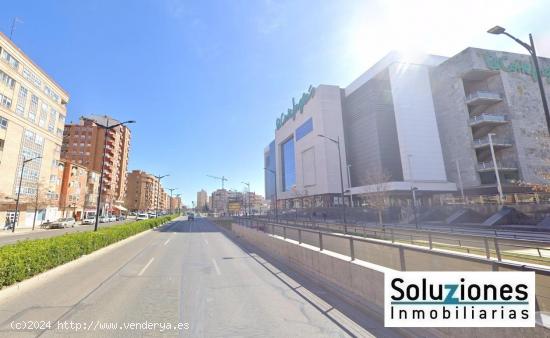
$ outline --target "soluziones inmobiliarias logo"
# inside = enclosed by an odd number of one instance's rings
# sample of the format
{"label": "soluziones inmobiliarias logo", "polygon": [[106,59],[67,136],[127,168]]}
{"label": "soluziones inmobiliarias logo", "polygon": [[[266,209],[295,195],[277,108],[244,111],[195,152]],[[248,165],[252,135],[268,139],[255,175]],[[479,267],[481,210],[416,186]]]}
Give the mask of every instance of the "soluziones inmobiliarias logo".
{"label": "soluziones inmobiliarias logo", "polygon": [[431,272],[427,272],[386,272],[384,279],[384,306],[385,326],[390,327],[535,327],[535,272]]}

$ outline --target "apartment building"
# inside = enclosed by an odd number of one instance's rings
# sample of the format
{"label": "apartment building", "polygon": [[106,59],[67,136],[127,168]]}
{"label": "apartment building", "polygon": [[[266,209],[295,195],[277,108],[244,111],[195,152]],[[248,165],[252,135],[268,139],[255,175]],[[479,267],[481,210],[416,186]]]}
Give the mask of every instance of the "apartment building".
{"label": "apartment building", "polygon": [[123,125],[108,130],[106,139],[104,126],[113,125],[120,122],[108,116],[89,115],[81,117],[78,124],[66,124],[61,154],[62,159],[84,166],[90,170],[101,171],[103,157],[105,152],[105,165],[104,169],[101,214],[106,212],[115,213],[126,210],[124,203],[126,199],[126,193],[127,171],[131,136],[130,129]]}
{"label": "apartment building", "polygon": [[127,191],[125,205],[128,209],[135,212],[139,211],[146,212],[151,212],[156,210],[156,204],[159,185],[157,178],[153,175],[140,170],[134,170],[128,173],[127,178]]}
{"label": "apartment building", "polygon": [[79,221],[84,215],[84,211],[86,199],[86,194],[88,186],[88,169],[81,165],[61,160],[60,165],[63,169],[59,202],[59,208],[62,217],[73,217]]}
{"label": "apartment building", "polygon": [[200,190],[202,191],[197,192],[197,209],[202,211],[203,210],[207,207],[208,200],[208,196],[206,191],[202,189]]}
{"label": "apartment building", "polygon": [[6,36],[0,32],[0,223],[13,222],[15,217],[15,202],[22,173],[20,208],[18,227],[29,227],[47,220],[58,219],[58,206],[60,183],[58,168],[66,113],[66,106],[69,101],[69,94]]}

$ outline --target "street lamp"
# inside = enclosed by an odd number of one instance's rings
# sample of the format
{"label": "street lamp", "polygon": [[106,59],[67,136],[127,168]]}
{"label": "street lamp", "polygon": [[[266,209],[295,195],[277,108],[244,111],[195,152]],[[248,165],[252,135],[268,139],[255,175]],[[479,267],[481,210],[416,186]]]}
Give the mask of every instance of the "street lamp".
{"label": "street lamp", "polygon": [[154,176],[156,177],[158,181],[157,190],[157,199],[156,208],[155,217],[158,217],[159,209],[159,205],[160,195],[159,197],[160,191],[160,183],[161,179],[165,177],[170,176],[169,174],[165,174],[167,175],[158,176]]}
{"label": "street lamp", "polygon": [[340,139],[338,135],[337,140],[335,140],[331,138],[321,134],[318,134],[319,137],[325,138],[331,141],[336,144],[338,149],[339,165],[341,188],[342,208],[343,214],[344,228],[344,232],[347,233],[346,215],[345,210],[344,188],[343,181],[342,166],[342,162],[340,144]]}
{"label": "street lamp", "polygon": [[539,65],[535,47],[533,40],[532,34],[529,34],[530,44],[528,44],[522,41],[510,34],[505,31],[505,28],[499,26],[495,26],[488,30],[487,33],[498,35],[503,34],[509,37],[522,46],[528,51],[532,58],[534,64],[538,82],[539,87],[544,111],[547,125],[547,128],[550,134],[550,114],[548,104],[546,97]]}
{"label": "street lamp", "polygon": [[97,121],[93,121],[97,126],[104,129],[104,139],[103,150],[102,163],[101,167],[99,185],[98,189],[99,189],[97,200],[95,220],[94,231],[97,231],[99,222],[100,203],[103,186],[103,180],[105,163],[107,144],[108,131],[122,125],[135,123],[137,121],[130,120],[112,125],[109,124],[109,118],[105,115],[106,121],[106,125],[100,125]]}
{"label": "street lamp", "polygon": [[278,223],[278,208],[277,203],[278,205],[277,198],[277,180],[276,173],[275,171],[264,167],[264,171],[265,170],[273,174],[275,178],[275,183],[274,187],[275,193],[274,191],[275,205],[275,212],[276,220]]}
{"label": "street lamp", "polygon": [[12,234],[15,230],[15,228],[19,220],[18,213],[20,199],[20,195],[22,182],[23,174],[25,166],[27,163],[33,161],[33,160],[42,158],[42,156],[36,156],[36,157],[28,159],[24,159],[22,163],[20,178],[19,183],[15,209],[14,223],[12,229]]}
{"label": "street lamp", "polygon": [[172,192],[175,190],[177,190],[177,188],[170,188],[166,190],[170,190],[170,214],[172,214]]}
{"label": "street lamp", "polygon": [[413,210],[415,222],[416,228],[420,227],[418,226],[417,209],[416,191],[419,190],[417,187],[411,186],[411,190],[413,202]]}
{"label": "street lamp", "polygon": [[181,194],[176,194],[176,198],[178,198],[178,205],[177,210],[178,216],[181,212],[181,203],[179,202]]}

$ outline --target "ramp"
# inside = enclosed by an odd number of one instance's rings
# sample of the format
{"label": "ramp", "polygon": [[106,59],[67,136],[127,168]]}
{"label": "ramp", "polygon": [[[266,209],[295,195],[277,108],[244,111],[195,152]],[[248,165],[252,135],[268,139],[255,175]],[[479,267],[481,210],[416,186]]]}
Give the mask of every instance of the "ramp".
{"label": "ramp", "polygon": [[481,224],[484,226],[490,226],[508,223],[512,222],[508,221],[516,216],[517,212],[514,208],[503,206],[499,211],[492,215],[488,218]]}

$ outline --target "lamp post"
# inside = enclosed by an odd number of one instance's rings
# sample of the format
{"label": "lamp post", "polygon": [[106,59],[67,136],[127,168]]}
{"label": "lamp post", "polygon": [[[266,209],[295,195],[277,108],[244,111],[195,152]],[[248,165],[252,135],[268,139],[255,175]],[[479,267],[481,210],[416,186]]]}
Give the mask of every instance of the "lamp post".
{"label": "lamp post", "polygon": [[533,40],[532,34],[529,34],[530,43],[528,44],[522,41],[510,34],[505,31],[505,28],[498,26],[493,27],[486,32],[497,35],[503,34],[509,37],[522,46],[528,51],[532,58],[534,65],[538,82],[540,92],[544,111],[546,120],[547,128],[550,134],[550,114],[548,104],[546,97],[539,65],[535,47]]}
{"label": "lamp post", "polygon": [[179,202],[181,194],[176,194],[176,198],[178,199],[178,203],[177,210],[178,216],[181,212],[181,203]]}
{"label": "lamp post", "polygon": [[171,188],[167,189],[170,190],[170,213],[171,215],[173,211],[172,210],[172,192],[175,190],[177,190],[177,188]]}
{"label": "lamp post", "polygon": [[350,207],[354,207],[353,199],[353,195],[351,191],[351,177],[350,172],[351,164],[347,164],[347,170],[348,184],[350,200]]}
{"label": "lamp post", "polygon": [[275,171],[264,167],[264,171],[265,170],[273,174],[275,178],[274,192],[275,204],[275,212],[276,220],[278,223],[278,214],[277,189],[277,180],[276,173]]}
{"label": "lamp post", "polygon": [[100,174],[99,185],[98,189],[99,189],[97,198],[95,220],[94,231],[97,231],[99,222],[99,217],[101,196],[103,187],[103,180],[106,154],[107,144],[108,131],[122,125],[135,123],[134,119],[112,125],[109,124],[109,118],[105,115],[106,121],[106,125],[102,125],[96,122],[98,121],[93,121],[97,126],[104,129],[104,140],[103,149],[102,162]]}
{"label": "lamp post", "polygon": [[337,145],[338,151],[339,165],[341,189],[342,207],[343,218],[344,224],[344,232],[347,233],[346,214],[346,209],[344,193],[343,177],[342,168],[342,162],[340,144],[340,140],[339,135],[336,140],[321,134],[318,134],[319,137],[325,138],[331,141]]}
{"label": "lamp post", "polygon": [[416,196],[416,192],[418,189],[417,187],[411,186],[411,190],[413,202],[413,211],[414,215],[415,223],[416,228],[420,227],[418,226],[417,209],[416,204],[417,206]]}
{"label": "lamp post", "polygon": [[496,135],[494,133],[490,133],[488,134],[488,138],[490,149],[490,151],[493,163],[496,178],[497,188],[499,196],[499,202],[502,203],[504,199],[504,197],[501,183],[499,173],[498,167],[494,150],[493,140],[492,137]]}
{"label": "lamp post", "polygon": [[155,176],[158,182],[157,189],[157,197],[156,208],[155,217],[158,217],[159,211],[159,205],[160,195],[159,197],[160,191],[160,183],[162,178],[169,176],[169,174],[166,174],[166,175],[159,176],[161,175]]}
{"label": "lamp post", "polygon": [[36,156],[36,157],[28,159],[24,159],[22,163],[19,183],[16,201],[15,211],[14,222],[12,229],[12,234],[15,230],[15,228],[19,220],[18,214],[19,208],[20,196],[22,181],[24,169],[26,164],[29,162],[33,161],[33,160],[42,158],[42,156]]}

